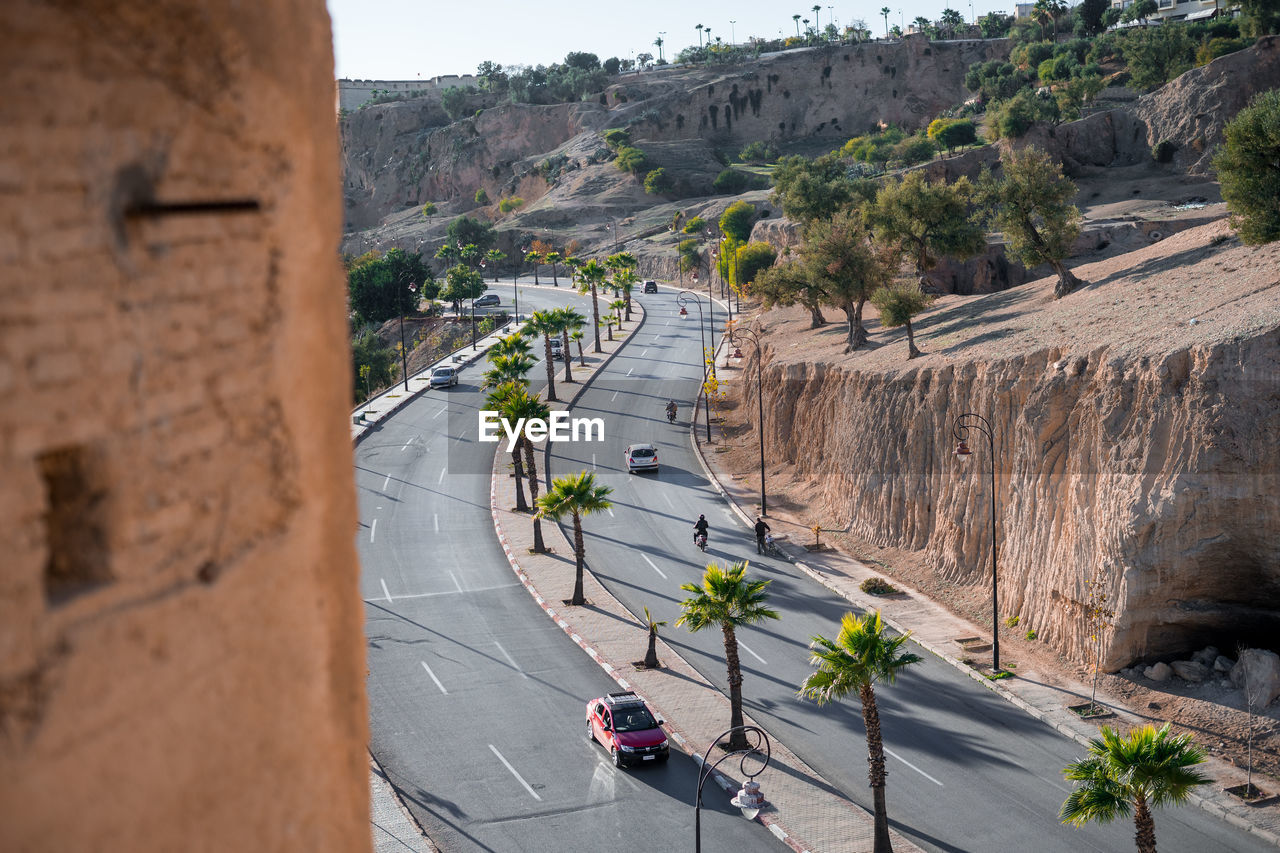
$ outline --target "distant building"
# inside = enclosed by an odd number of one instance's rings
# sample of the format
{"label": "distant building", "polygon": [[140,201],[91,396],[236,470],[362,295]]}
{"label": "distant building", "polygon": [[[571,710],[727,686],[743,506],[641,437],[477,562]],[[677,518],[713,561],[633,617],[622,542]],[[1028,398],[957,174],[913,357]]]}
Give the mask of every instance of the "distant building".
{"label": "distant building", "polygon": [[[1206,20],[1216,15],[1230,17],[1233,13],[1235,4],[1231,4],[1217,0],[1156,0],[1158,8],[1157,13],[1147,19],[1149,22]],[[1123,10],[1132,5],[1133,0],[1112,0],[1110,7]],[[1019,4],[1020,10],[1023,4]]]}
{"label": "distant building", "polygon": [[[1015,17],[1018,19],[1024,19],[1030,17],[1035,7],[1035,3],[1017,3],[1015,6]],[[1119,0],[1115,0],[1115,2],[1119,2]]]}

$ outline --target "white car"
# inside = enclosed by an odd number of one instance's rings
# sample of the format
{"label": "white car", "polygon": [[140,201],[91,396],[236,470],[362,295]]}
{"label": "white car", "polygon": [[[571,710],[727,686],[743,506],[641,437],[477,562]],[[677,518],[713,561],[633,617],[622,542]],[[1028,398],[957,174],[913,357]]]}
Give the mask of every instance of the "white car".
{"label": "white car", "polygon": [[458,368],[450,366],[442,366],[435,369],[430,377],[429,384],[430,388],[450,387],[458,384]]}
{"label": "white car", "polygon": [[624,457],[628,473],[633,473],[638,470],[658,470],[658,454],[655,445],[642,443],[628,446],[625,452]]}
{"label": "white car", "polygon": [[564,357],[562,341],[557,336],[550,339],[551,360],[562,360]]}

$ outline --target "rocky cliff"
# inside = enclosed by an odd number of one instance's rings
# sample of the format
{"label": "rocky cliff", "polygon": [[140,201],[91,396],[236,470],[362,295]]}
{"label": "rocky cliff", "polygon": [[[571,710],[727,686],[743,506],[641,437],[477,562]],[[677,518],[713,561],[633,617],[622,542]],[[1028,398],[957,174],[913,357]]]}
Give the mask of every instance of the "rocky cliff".
{"label": "rocky cliff", "polygon": [[1213,643],[1227,649],[1240,639],[1265,645],[1280,629],[1280,334],[1280,248],[1248,249],[1230,243],[1220,223],[1193,229],[1123,258],[1076,270],[1094,285],[1056,302],[1048,279],[985,297],[950,297],[917,322],[917,341],[927,354],[908,363],[901,331],[873,331],[871,350],[839,355],[840,328],[809,334],[800,311],[766,314],[765,410],[792,414],[766,429],[769,456],[830,516],[867,541],[924,552],[938,573],[957,584],[990,583],[988,447],[985,437],[972,432],[967,470],[954,457],[953,423],[959,413],[976,412],[990,419],[994,432],[1001,618],[1015,616],[1059,650],[1083,660],[1089,631],[1084,614],[1087,581],[1099,575],[1114,617],[1103,665],[1112,668]]}

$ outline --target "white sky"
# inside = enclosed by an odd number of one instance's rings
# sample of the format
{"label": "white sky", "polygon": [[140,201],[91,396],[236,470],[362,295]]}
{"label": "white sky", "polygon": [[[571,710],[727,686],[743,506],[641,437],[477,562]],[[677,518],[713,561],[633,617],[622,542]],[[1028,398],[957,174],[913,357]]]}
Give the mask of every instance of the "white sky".
{"label": "white sky", "polygon": [[[785,3],[778,0],[710,0],[697,4],[682,0],[643,0],[633,3],[604,0],[326,0],[333,22],[337,78],[404,80],[475,72],[477,64],[488,59],[504,66],[560,63],[571,50],[595,53],[602,61],[612,55],[625,59],[646,52],[659,55],[653,41],[665,30],[663,52],[668,59],[685,47],[698,44],[697,23],[711,29],[711,37],[745,42],[749,36],[772,37],[796,33],[793,13],[812,20],[815,1]],[[922,16],[935,20],[948,5],[970,20],[970,0],[884,0],[856,3],[835,1],[823,4],[817,22],[823,27],[833,19],[841,29],[860,17],[877,36],[883,33],[884,21],[878,9],[890,6],[890,26]],[[972,9],[979,17],[991,10],[1012,12],[1013,0],[973,0]]]}

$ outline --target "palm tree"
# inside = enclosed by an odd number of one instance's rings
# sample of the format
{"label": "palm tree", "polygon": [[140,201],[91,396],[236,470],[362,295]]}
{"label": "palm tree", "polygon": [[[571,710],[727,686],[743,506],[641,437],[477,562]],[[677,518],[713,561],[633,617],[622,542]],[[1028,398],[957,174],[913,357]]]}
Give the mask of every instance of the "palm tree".
{"label": "palm tree", "polygon": [[607,307],[616,312],[619,330],[621,330],[623,325],[622,312],[626,305],[625,300],[617,299],[610,302]]}
{"label": "palm tree", "polygon": [[547,493],[534,502],[539,508],[536,518],[545,517],[557,522],[567,513],[573,518],[576,573],[574,592],[569,604],[582,605],[586,603],[583,588],[585,547],[581,520],[584,516],[608,510],[612,505],[607,496],[612,493],[612,488],[596,485],[593,474],[585,470],[577,474],[555,479]]}
{"label": "palm tree", "polygon": [[543,255],[536,251],[530,251],[526,253],[524,260],[533,266],[535,277],[535,286],[539,284],[538,276],[539,266],[544,260]]}
{"label": "palm tree", "polygon": [[600,320],[598,301],[598,287],[602,286],[608,275],[608,269],[593,258],[579,269],[580,282],[579,291],[584,293],[590,291],[592,298],[593,319],[596,329],[594,347],[594,352],[598,353],[602,352],[598,329]]}
{"label": "palm tree", "polygon": [[800,35],[799,23],[801,19],[801,14],[793,14],[793,20],[796,25],[797,39]]}
{"label": "palm tree", "polygon": [[742,701],[742,677],[736,634],[738,628],[779,617],[778,613],[764,606],[767,598],[765,590],[770,580],[745,580],[747,561],[736,561],[726,569],[713,562],[706,566],[702,586],[693,583],[681,585],[681,589],[694,594],[681,603],[682,613],[675,624],[686,626],[692,633],[714,626],[720,627],[724,642],[731,709],[729,751],[747,748],[745,733],[740,729],[743,724]]}
{"label": "palm tree", "polygon": [[535,364],[534,358],[524,355],[499,355],[490,357],[489,361],[493,366],[483,374],[482,388],[493,388],[509,382],[515,382],[527,387],[528,383],[527,374]]}
{"label": "palm tree", "polygon": [[[515,423],[516,419],[512,417],[521,406],[519,402],[522,394],[527,397],[527,387],[514,382],[509,382],[498,386],[486,396],[486,404],[489,409],[497,412],[499,416],[507,419],[509,423]],[[529,512],[529,505],[524,498],[523,479],[524,469],[522,460],[523,442],[523,431],[521,437],[511,451],[513,470],[516,482],[516,496],[517,500],[515,512]],[[531,489],[536,488],[531,482]]]}
{"label": "palm tree", "polygon": [[1118,817],[1127,817],[1132,811],[1136,829],[1135,843],[1140,853],[1156,853],[1154,822],[1150,808],[1186,803],[1195,787],[1206,784],[1211,780],[1190,768],[1205,761],[1205,752],[1194,743],[1190,735],[1171,735],[1168,723],[1157,731],[1151,724],[1135,729],[1123,737],[1110,727],[1102,727],[1099,738],[1092,739],[1088,747],[1089,756],[1064,768],[1066,779],[1079,783],[1064,801],[1059,817],[1065,823],[1082,826],[1091,820],[1107,824]]}
{"label": "palm tree", "polygon": [[607,330],[607,338],[611,343],[614,339],[613,334],[613,327],[616,321],[612,314],[599,320],[597,326],[600,327],[605,327]]}
{"label": "palm tree", "polygon": [[631,295],[634,285],[638,280],[635,270],[639,264],[635,255],[629,252],[621,252],[608,256],[604,265],[613,271],[612,286],[617,290],[621,290],[626,300],[626,320],[631,320]]}
{"label": "palm tree", "polygon": [[559,332],[558,322],[550,310],[534,311],[524,329],[526,334],[535,335],[542,335],[544,342],[544,357],[548,380],[547,389],[547,401],[559,401],[555,394],[554,377],[554,369],[550,343],[551,337]]}
{"label": "palm tree", "polygon": [[815,16],[814,21],[814,26],[815,32],[820,30],[820,20],[819,20],[821,5],[816,5],[811,7],[813,12]]}
{"label": "palm tree", "polygon": [[549,252],[544,255],[542,259],[553,267],[553,286],[558,287],[557,265],[562,261],[562,255],[557,252]]}
{"label": "palm tree", "polygon": [[923,16],[919,16],[912,21],[916,26],[917,32],[928,34],[928,30],[931,26],[931,21]]}
{"label": "palm tree", "polygon": [[501,261],[508,257],[505,253],[497,249],[489,249],[484,255],[484,259],[488,266],[492,267],[493,275],[493,281],[496,283],[498,279],[498,267]]}
{"label": "palm tree", "polygon": [[662,59],[662,49],[664,41],[661,37],[657,37],[653,43],[657,47],[659,51],[659,61],[663,60]]}
{"label": "palm tree", "polygon": [[[547,419],[550,415],[550,407],[535,395],[530,395],[526,389],[517,385],[509,384],[496,389],[488,396],[499,404],[494,408],[512,425],[523,419]],[[522,431],[518,443],[524,447],[524,471],[529,482],[530,501],[536,506],[539,494],[539,484],[533,444]],[[533,521],[534,527],[533,551],[539,553],[546,551],[539,517],[535,514]]]}
{"label": "palm tree", "polygon": [[571,332],[585,324],[585,317],[570,306],[565,306],[551,312],[556,316],[560,326],[565,366],[564,382],[573,382],[571,374],[571,362],[570,339]]}
{"label": "palm tree", "polygon": [[479,265],[480,260],[483,256],[481,249],[475,244],[467,244],[462,246],[459,252],[460,259],[472,269],[476,269]]}
{"label": "palm tree", "polygon": [[580,360],[580,366],[585,367],[585,357],[583,351],[582,342],[584,338],[584,335],[580,327],[570,332],[569,336],[572,341],[576,342],[578,347]]}
{"label": "palm tree", "polygon": [[889,26],[887,20],[889,13],[890,15],[891,9],[888,7],[883,7],[880,11],[883,17],[885,22],[885,26],[886,38],[890,37],[889,36]]}
{"label": "palm tree", "polygon": [[491,361],[498,356],[532,356],[532,346],[521,332],[516,332],[502,337],[488,349],[487,357]]}
{"label": "palm tree", "polygon": [[798,692],[800,696],[813,699],[820,705],[846,697],[856,691],[861,705],[868,751],[869,776],[874,802],[874,853],[891,853],[885,796],[886,774],[879,715],[873,686],[877,681],[892,685],[899,670],[923,660],[918,655],[900,652],[909,635],[889,635],[884,631],[880,611],[859,616],[849,613],[842,619],[840,631],[834,642],[820,635],[812,637],[810,663],[817,669],[805,679]]}
{"label": "palm tree", "polygon": [[703,47],[702,46],[702,35],[703,25],[699,23],[694,27],[698,31],[699,39],[699,48]]}
{"label": "palm tree", "polygon": [[654,619],[646,607],[643,608],[648,632],[648,645],[646,654],[642,664],[647,668],[655,668],[660,665],[656,654],[656,642],[658,634],[658,627],[667,625],[666,620],[660,621]]}

